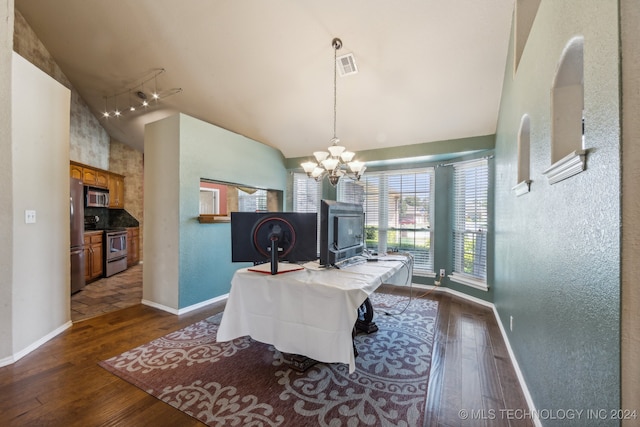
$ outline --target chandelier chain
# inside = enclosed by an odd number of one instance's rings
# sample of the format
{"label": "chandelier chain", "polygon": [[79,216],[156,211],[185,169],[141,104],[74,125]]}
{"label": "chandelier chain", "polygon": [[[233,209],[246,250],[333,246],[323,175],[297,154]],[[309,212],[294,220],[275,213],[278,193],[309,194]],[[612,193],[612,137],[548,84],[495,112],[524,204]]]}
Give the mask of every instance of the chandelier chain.
{"label": "chandelier chain", "polygon": [[337,106],[337,51],[341,46],[335,42],[334,47],[333,75],[334,79],[333,83],[334,89],[334,100],[333,111],[334,115],[333,132],[333,138],[335,141],[336,137],[336,128]]}
{"label": "chandelier chain", "polygon": [[332,46],[334,50],[333,73],[333,137],[327,151],[317,151],[313,153],[316,161],[307,161],[301,164],[302,167],[308,177],[313,178],[319,181],[326,175],[330,183],[335,187],[343,176],[348,177],[354,180],[359,180],[366,168],[364,162],[353,160],[355,153],[347,150],[344,146],[340,145],[337,136],[337,69],[338,65],[337,60],[337,52],[342,46],[342,41],[338,38],[332,39]]}

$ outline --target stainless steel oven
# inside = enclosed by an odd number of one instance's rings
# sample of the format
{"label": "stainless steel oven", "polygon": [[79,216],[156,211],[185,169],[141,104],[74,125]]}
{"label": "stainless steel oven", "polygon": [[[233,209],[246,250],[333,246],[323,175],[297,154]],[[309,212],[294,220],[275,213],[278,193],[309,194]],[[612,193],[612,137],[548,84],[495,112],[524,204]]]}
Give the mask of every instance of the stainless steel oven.
{"label": "stainless steel oven", "polygon": [[109,277],[127,269],[127,234],[126,230],[105,230],[105,277]]}

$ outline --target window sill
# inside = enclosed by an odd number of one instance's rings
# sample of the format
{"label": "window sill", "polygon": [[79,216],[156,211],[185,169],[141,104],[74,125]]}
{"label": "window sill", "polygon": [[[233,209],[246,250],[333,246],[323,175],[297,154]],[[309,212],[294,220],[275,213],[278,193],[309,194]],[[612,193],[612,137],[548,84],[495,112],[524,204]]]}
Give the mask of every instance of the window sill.
{"label": "window sill", "polygon": [[460,274],[452,273],[449,277],[452,281],[468,286],[485,291],[488,291],[489,289],[488,285],[485,282],[469,276]]}
{"label": "window sill", "polygon": [[435,272],[424,270],[414,270],[413,272],[413,276],[424,277],[431,278],[435,278],[436,276]]}

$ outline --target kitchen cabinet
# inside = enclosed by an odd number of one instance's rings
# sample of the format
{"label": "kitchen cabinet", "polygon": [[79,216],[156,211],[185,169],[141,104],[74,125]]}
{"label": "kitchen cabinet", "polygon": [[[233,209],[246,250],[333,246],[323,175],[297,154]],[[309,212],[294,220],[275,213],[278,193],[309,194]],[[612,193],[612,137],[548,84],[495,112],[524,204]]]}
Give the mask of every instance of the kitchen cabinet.
{"label": "kitchen cabinet", "polygon": [[110,173],[108,181],[109,195],[109,208],[122,209],[124,208],[124,176],[118,174]]}
{"label": "kitchen cabinet", "polygon": [[83,178],[83,167],[72,163],[70,165],[70,177],[76,179],[82,180]]}
{"label": "kitchen cabinet", "polygon": [[103,231],[96,231],[94,232],[85,232],[84,237],[84,241],[85,247],[84,251],[85,259],[85,278],[87,283],[103,276]]}
{"label": "kitchen cabinet", "polygon": [[83,167],[83,181],[85,185],[107,188],[108,186],[109,176],[107,172],[100,170],[91,168]]}
{"label": "kitchen cabinet", "polygon": [[127,242],[128,246],[127,253],[127,266],[130,267],[138,264],[140,260],[139,241],[139,227],[132,227],[127,229]]}
{"label": "kitchen cabinet", "polygon": [[85,165],[72,161],[70,164],[70,174],[72,178],[82,179],[84,185],[97,187],[108,188],[109,180],[109,172],[101,169]]}

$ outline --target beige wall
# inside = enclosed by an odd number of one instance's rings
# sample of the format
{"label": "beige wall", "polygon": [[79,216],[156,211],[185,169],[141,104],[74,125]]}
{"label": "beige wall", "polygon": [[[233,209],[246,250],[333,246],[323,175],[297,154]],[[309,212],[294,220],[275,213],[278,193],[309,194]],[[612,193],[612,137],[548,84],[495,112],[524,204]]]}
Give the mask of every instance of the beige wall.
{"label": "beige wall", "polygon": [[69,159],[103,169],[109,169],[109,136],[64,74],[46,48],[17,9],[15,9],[15,18],[14,50],[19,54],[63,85],[71,90],[70,142]]}
{"label": "beige wall", "polygon": [[180,132],[180,117],[176,115],[151,123],[145,127],[145,193],[147,198],[145,216],[145,229],[144,238],[147,243],[146,253],[153,262],[143,268],[143,303],[176,313],[179,308],[179,279],[180,201],[180,182],[179,169],[176,165],[180,158],[179,136]]}
{"label": "beige wall", "polygon": [[[142,235],[143,207],[143,153],[133,149],[124,144],[117,141],[111,141],[108,134],[64,74],[51,55],[19,11],[15,9],[15,25],[13,47],[16,52],[67,88],[71,91],[70,122],[69,151],[69,159],[78,162],[114,172],[125,176],[125,209],[140,222]],[[141,236],[140,247],[142,260],[143,248],[143,242]]]}
{"label": "beige wall", "polygon": [[[621,409],[639,410],[640,394],[640,287],[638,281],[640,274],[640,242],[637,237],[640,226],[640,193],[638,189],[640,178],[640,123],[637,118],[640,114],[640,48],[637,41],[640,36],[640,5],[637,0],[622,0],[620,4],[621,10],[621,30],[622,84],[623,88],[622,109],[622,226],[623,233],[622,246],[622,286],[621,366]],[[622,426],[637,426],[637,420],[624,420]]]}
{"label": "beige wall", "polygon": [[12,225],[13,219],[13,189],[12,160],[11,114],[4,113],[11,111],[12,98],[11,93],[12,78],[11,74],[12,64],[12,38],[14,25],[13,0],[0,0],[0,10],[2,11],[0,23],[0,112],[0,174],[0,228],[0,239],[3,243],[0,247],[0,298],[0,366],[12,362],[12,320],[13,247],[14,234]]}
{"label": "beige wall", "polygon": [[[13,228],[13,285],[12,300],[13,350],[14,358],[18,359],[35,348],[34,344],[48,339],[70,326],[70,280],[69,257],[70,233],[68,199],[59,195],[69,193],[69,111],[70,95],[69,90],[19,55],[13,54],[12,103],[11,107],[13,152],[13,222],[7,225]],[[36,223],[25,224],[25,210],[36,211]]]}

